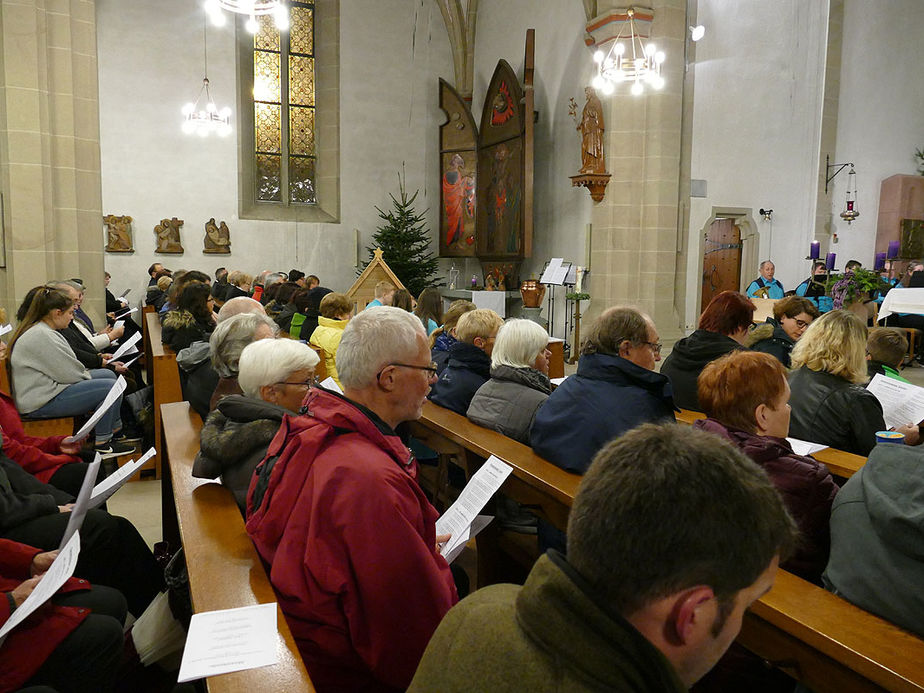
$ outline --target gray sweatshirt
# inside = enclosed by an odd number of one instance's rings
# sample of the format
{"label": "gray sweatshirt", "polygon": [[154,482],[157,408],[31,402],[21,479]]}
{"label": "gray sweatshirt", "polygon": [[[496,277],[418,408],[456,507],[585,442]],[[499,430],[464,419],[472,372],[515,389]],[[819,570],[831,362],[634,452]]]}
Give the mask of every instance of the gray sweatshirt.
{"label": "gray sweatshirt", "polygon": [[77,359],[64,337],[43,322],[38,322],[21,335],[15,344],[11,358],[13,396],[20,413],[30,413],[43,406],[63,391],[67,386],[90,378],[90,374]]}

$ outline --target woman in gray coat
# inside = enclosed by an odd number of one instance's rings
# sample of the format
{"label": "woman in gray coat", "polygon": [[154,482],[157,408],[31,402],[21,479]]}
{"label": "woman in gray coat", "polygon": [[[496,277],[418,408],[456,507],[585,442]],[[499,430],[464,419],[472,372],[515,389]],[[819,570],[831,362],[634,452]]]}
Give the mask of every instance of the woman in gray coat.
{"label": "woman in gray coat", "polygon": [[548,377],[549,337],[545,330],[531,320],[514,319],[506,322],[498,332],[492,354],[491,379],[478,389],[467,411],[468,418],[475,423],[497,431],[524,444],[529,444],[529,435],[536,413],[551,393],[551,385]]}

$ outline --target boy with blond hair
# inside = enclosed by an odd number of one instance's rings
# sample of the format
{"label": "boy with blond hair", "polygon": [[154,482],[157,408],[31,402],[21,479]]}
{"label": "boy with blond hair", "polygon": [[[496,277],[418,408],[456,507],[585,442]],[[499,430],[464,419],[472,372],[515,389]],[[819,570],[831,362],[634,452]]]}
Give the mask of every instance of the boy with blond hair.
{"label": "boy with blond hair", "polygon": [[380,306],[388,306],[392,305],[392,301],[397,288],[390,282],[384,280],[377,283],[374,289],[374,300],[367,304],[365,308],[370,308]]}
{"label": "boy with blond hair", "polygon": [[457,342],[450,347],[448,363],[433,386],[429,397],[434,403],[452,410],[464,416],[475,393],[490,377],[491,355],[498,330],[504,322],[496,312],[486,309],[477,309],[466,313],[460,317],[455,330]]}

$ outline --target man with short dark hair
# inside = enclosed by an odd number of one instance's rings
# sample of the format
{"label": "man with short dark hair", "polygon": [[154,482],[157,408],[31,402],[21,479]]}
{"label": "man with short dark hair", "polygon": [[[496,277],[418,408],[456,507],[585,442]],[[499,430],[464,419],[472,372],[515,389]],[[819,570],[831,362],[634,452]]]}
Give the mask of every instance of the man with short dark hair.
{"label": "man with short dark hair", "polygon": [[225,300],[226,292],[229,286],[228,279],[228,270],[224,267],[220,267],[215,272],[215,281],[211,288],[210,295],[215,300],[216,306],[216,311],[222,306]]}
{"label": "man with short dark hair", "polygon": [[149,286],[156,285],[157,279],[159,274],[165,270],[163,264],[159,263],[153,263],[148,269],[148,273],[150,277]]}
{"label": "man with short dark hair", "polygon": [[583,342],[577,372],[560,385],[538,411],[530,435],[531,445],[537,454],[568,471],[583,474],[600,448],[610,440],[643,423],[674,420],[674,407],[670,382],[667,377],[655,371],[655,363],[660,360],[661,346],[657,330],[649,317],[631,307],[613,307],[603,312],[591,326]]}
{"label": "man with short dark hair", "polygon": [[779,299],[783,298],[785,292],[782,285],[778,280],[774,279],[775,270],[775,266],[773,262],[769,260],[765,260],[760,263],[759,268],[760,276],[749,284],[746,290],[747,296],[751,298],[759,297],[764,298]]}
{"label": "man with short dark hair", "polygon": [[522,587],[504,584],[481,589],[450,610],[431,640],[408,691],[472,692],[543,691],[631,691],[635,693],[680,693],[688,689],[716,663],[740,631],[744,610],[772,587],[778,564],[792,552],[799,534],[776,489],[758,466],[725,441],[686,427],[644,425],[606,446],[595,459],[578,491],[569,518],[567,557],[552,550],[539,559]]}

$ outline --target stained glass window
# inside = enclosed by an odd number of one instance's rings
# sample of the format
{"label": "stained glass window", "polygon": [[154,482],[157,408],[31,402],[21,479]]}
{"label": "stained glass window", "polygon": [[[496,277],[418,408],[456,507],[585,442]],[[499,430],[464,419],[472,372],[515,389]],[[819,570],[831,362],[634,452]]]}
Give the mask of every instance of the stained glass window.
{"label": "stained glass window", "polygon": [[258,17],[259,29],[253,39],[253,107],[255,172],[255,195],[257,201],[291,204],[317,204],[315,181],[317,149],[316,145],[315,108],[314,3],[291,0],[289,4],[290,28],[282,32],[276,29],[270,16]]}

